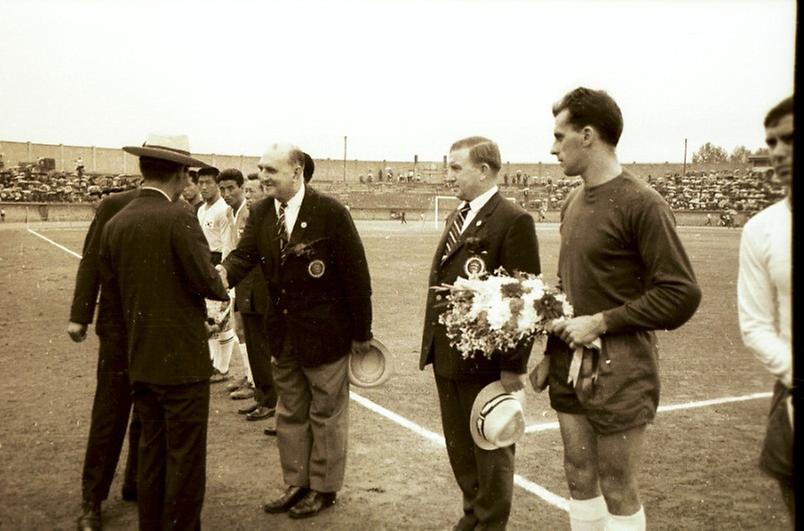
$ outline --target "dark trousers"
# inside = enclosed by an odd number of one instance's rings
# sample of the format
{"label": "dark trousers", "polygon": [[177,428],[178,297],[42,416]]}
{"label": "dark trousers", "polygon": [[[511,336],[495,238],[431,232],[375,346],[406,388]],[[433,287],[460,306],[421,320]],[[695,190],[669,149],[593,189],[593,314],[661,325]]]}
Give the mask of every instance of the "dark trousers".
{"label": "dark trousers", "polygon": [[142,383],[133,383],[135,409],[142,424],[142,433],[139,449],[138,497],[139,513],[139,529],[144,530],[195,530],[201,527],[200,517],[205,491],[205,479],[207,430],[209,411],[209,380],[181,385],[161,385]]}
{"label": "dark trousers", "polygon": [[270,355],[268,349],[268,342],[263,326],[263,315],[255,313],[241,313],[244,335],[248,350],[248,358],[255,386],[255,400],[262,406],[272,408],[276,407],[277,399],[277,394],[273,378]]}
{"label": "dark trousers", "polygon": [[463,494],[464,515],[456,529],[504,530],[510,514],[512,498],[514,466],[514,445],[490,451],[484,450],[475,445],[469,430],[471,408],[476,396],[489,382],[484,380],[457,380],[435,376],[439,397],[443,429],[450,463],[457,482]]}
{"label": "dark trousers", "polygon": [[[91,420],[82,476],[82,491],[83,501],[96,505],[107,499],[119,458],[129,419],[132,405],[131,388],[128,376],[128,366],[125,340],[101,337],[97,370],[97,381],[91,416]],[[137,451],[141,428],[138,416],[133,414],[129,430],[129,448],[124,477],[124,488],[136,488],[137,460]]]}

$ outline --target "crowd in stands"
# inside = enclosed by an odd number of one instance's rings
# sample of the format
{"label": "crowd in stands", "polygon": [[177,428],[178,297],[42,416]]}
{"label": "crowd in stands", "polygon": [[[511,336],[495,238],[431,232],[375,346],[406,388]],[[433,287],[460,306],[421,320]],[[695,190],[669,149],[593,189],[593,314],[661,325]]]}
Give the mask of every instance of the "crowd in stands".
{"label": "crowd in stands", "polygon": [[[767,174],[737,169],[733,171],[687,171],[685,175],[667,172],[664,176],[643,175],[639,176],[662,195],[674,210],[698,210],[728,212],[742,212],[750,215],[775,202],[783,196],[783,191]],[[73,172],[43,171],[41,162],[0,169],[0,202],[94,202],[108,194],[135,187],[139,179],[136,175],[85,174],[82,165],[77,164]],[[522,206],[537,211],[559,209],[570,191],[581,183],[580,177],[567,177],[555,178],[531,176],[521,170],[502,173],[500,185],[507,197],[515,197]],[[426,183],[433,181],[433,176],[414,169],[394,169],[389,167],[375,172],[369,170],[358,175],[358,182],[369,190],[382,182],[384,190],[389,185],[405,185],[405,189],[435,186],[432,193],[449,194],[448,186],[444,184],[435,185]],[[325,191],[341,196],[354,187],[340,182],[331,182]]]}
{"label": "crowd in stands", "polygon": [[134,188],[140,180],[139,175],[119,175],[85,174],[81,165],[73,172],[42,171],[38,164],[22,164],[17,167],[0,169],[0,201],[7,202],[69,202],[74,203],[93,202],[108,194]]}

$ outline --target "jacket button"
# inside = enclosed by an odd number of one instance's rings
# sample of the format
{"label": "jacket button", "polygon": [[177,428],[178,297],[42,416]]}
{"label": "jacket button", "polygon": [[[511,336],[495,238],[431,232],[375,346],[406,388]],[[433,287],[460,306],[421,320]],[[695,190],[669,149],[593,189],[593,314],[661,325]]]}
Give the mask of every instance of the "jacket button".
{"label": "jacket button", "polygon": [[436,301],[441,301],[443,299],[442,295],[436,295]]}
{"label": "jacket button", "polygon": [[286,315],[288,314],[288,310],[287,309],[283,309],[283,314]]}
{"label": "jacket button", "polygon": [[281,294],[286,294],[286,291],[283,287],[281,290]]}

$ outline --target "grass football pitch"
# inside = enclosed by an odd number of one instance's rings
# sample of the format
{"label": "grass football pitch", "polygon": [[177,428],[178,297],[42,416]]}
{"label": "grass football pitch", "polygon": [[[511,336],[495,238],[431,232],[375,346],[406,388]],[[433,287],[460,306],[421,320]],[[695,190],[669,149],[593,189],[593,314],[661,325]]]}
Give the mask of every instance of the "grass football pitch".
{"label": "grass football pitch", "polygon": [[[403,226],[395,222],[357,222],[369,259],[373,290],[374,332],[392,351],[396,373],[385,385],[375,389],[353,388],[346,482],[335,507],[308,521],[292,521],[284,515],[266,515],[260,505],[283,489],[275,440],[262,434],[261,423],[244,421],[220,385],[212,386],[208,448],[206,496],[202,518],[207,529],[449,529],[461,515],[461,496],[453,478],[442,443],[438,403],[431,370],[417,370],[429,265],[439,236],[437,229],[417,221]],[[659,332],[662,385],[661,410],[647,432],[639,482],[650,529],[783,529],[790,528],[775,483],[760,473],[757,464],[773,380],[740,342],[736,309],[737,252],[740,232],[734,229],[681,227],[680,232],[703,291],[703,301],[695,317],[678,331]],[[22,225],[0,228],[0,375],[0,410],[4,422],[0,437],[0,529],[69,529],[80,511],[81,473],[95,382],[98,343],[93,334],[81,344],[72,343],[65,332],[78,259],[68,251],[80,253],[87,225],[58,226],[43,224],[30,229],[51,241],[36,236]],[[546,395],[527,389],[526,414],[529,430],[516,447],[516,481],[510,530],[569,529],[565,506],[568,491],[563,477],[561,439]],[[136,506],[120,499],[119,473],[103,510],[106,529],[137,529]],[[554,283],[559,239],[556,224],[537,225],[544,279]],[[530,364],[538,361],[543,344],[536,342]],[[233,358],[232,373],[241,374],[240,360]]]}

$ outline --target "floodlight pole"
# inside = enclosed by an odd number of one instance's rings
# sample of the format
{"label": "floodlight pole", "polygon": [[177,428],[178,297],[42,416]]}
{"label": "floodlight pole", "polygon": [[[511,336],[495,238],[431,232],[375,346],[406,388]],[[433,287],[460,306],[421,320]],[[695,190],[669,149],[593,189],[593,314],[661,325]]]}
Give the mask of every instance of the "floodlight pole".
{"label": "floodlight pole", "polygon": [[346,182],[346,176],[347,154],[347,136],[344,136],[344,154],[343,175],[343,181]]}
{"label": "floodlight pole", "polygon": [[683,168],[682,177],[686,177],[686,166],[687,146],[687,138],[685,138],[684,141],[684,149]]}

